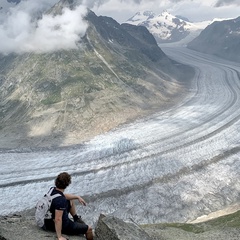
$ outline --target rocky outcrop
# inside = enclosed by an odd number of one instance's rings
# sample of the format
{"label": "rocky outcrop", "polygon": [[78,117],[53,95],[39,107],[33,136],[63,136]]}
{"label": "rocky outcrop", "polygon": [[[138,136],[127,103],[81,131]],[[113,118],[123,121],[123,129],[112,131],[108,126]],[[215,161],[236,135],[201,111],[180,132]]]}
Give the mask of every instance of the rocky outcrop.
{"label": "rocky outcrop", "polygon": [[101,215],[98,222],[95,232],[96,236],[98,240],[146,240],[150,240],[154,239],[152,238],[141,228],[136,224],[132,223],[127,223],[115,217],[111,216],[107,216]]}
{"label": "rocky outcrop", "polygon": [[[0,240],[25,240],[48,239],[55,239],[57,235],[53,232],[47,232],[37,227],[35,223],[33,214],[29,215],[15,215],[3,217],[0,220]],[[95,230],[95,235],[94,240],[153,240],[145,231],[136,224],[132,223],[127,223],[117,218],[110,216],[105,216],[101,215],[97,223]],[[67,238],[71,240],[76,240],[85,239],[85,236],[67,236],[63,235]]]}
{"label": "rocky outcrop", "polygon": [[[240,233],[240,216],[239,205],[233,209],[230,208],[213,213],[207,217],[202,218],[190,223],[164,223],[145,225],[140,226],[132,222],[125,222],[120,219],[109,215],[107,216],[101,215],[95,227],[95,236],[94,240],[194,240],[204,240],[208,239],[229,240],[235,240],[239,239]],[[0,240],[28,240],[45,239],[52,240],[56,239],[56,234],[53,232],[47,232],[40,229],[36,226],[34,218],[34,210],[29,210],[31,211],[24,212],[18,215],[0,217]],[[71,240],[84,240],[85,236],[64,236]]]}
{"label": "rocky outcrop", "polygon": [[[33,212],[27,214],[23,213],[25,214],[17,214],[10,216],[1,217],[0,220],[0,240],[31,240],[42,239],[55,240],[56,236],[55,232],[51,232],[45,231],[36,226],[34,217]],[[66,237],[72,240],[83,240],[86,238],[83,236],[71,236],[71,237],[64,235]]]}

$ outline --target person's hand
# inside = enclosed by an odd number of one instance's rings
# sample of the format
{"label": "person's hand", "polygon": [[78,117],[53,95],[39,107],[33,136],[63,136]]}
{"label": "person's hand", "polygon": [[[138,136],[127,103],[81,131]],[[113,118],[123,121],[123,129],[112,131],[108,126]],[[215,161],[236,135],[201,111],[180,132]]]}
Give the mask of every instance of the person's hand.
{"label": "person's hand", "polygon": [[80,196],[78,199],[81,204],[85,206],[86,206],[86,202],[84,200],[84,198],[83,200]]}

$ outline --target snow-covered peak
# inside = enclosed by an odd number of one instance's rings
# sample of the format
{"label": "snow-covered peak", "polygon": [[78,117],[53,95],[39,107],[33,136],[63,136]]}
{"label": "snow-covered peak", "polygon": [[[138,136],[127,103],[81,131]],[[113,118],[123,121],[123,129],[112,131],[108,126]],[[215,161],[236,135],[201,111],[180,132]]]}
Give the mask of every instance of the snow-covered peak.
{"label": "snow-covered peak", "polygon": [[197,29],[199,28],[198,26],[194,24],[177,17],[171,14],[167,11],[164,11],[159,15],[152,19],[152,24],[150,25],[155,26],[160,25],[169,28],[169,27],[174,29],[182,27],[185,30],[193,29]]}
{"label": "snow-covered peak", "polygon": [[195,24],[185,20],[183,20],[183,17],[177,17],[171,14],[166,10],[161,13],[162,14],[157,15],[154,13],[149,11],[143,12],[139,12],[136,14],[125,23],[127,23],[135,25],[141,25],[147,27],[148,29],[154,36],[159,43],[168,42],[174,42],[179,41],[187,36],[190,32],[195,31],[200,31],[198,30],[203,29],[209,24],[205,23],[199,24]]}

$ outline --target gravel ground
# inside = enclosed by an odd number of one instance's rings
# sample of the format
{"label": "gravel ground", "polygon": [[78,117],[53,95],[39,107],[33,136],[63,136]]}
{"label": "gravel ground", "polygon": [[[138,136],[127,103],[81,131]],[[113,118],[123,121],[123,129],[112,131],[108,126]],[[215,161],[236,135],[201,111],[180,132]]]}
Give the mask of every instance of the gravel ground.
{"label": "gravel ground", "polygon": [[[19,214],[15,214],[10,216],[0,217],[0,240],[36,240],[41,239],[56,240],[56,236],[55,233],[49,232],[44,231],[38,228],[35,224],[34,218],[34,214],[33,210],[27,212],[23,212]],[[179,228],[170,227],[166,227],[161,224],[155,224],[153,225],[148,225],[142,226],[145,231],[152,237],[152,240],[238,240],[240,235],[240,228],[230,227],[214,227],[213,229],[200,233],[196,233],[185,231]],[[73,236],[65,236],[70,240],[77,240],[85,239],[84,235],[81,237]],[[221,214],[226,215],[229,210],[231,214],[233,208],[229,208],[224,211],[221,211]],[[205,216],[204,220],[212,219],[212,213],[209,217]],[[215,217],[220,217],[220,211],[219,213],[215,213]]]}
{"label": "gravel ground", "polygon": [[[25,215],[25,213],[21,214],[18,214],[10,216],[5,217],[1,217],[0,220],[0,240],[35,240],[41,239],[56,240],[56,234],[53,232],[47,232],[42,230],[36,226],[33,214]],[[80,237],[72,236],[68,239],[74,240],[78,240],[85,239],[85,237]],[[69,237],[65,235],[64,235],[62,236]],[[4,238],[2,239],[1,238],[2,236]]]}

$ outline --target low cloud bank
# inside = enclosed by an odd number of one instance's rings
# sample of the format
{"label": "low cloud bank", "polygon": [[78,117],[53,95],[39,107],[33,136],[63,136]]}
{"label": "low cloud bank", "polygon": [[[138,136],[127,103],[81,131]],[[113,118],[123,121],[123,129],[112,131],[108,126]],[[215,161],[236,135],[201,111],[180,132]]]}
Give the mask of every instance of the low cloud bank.
{"label": "low cloud bank", "polygon": [[215,3],[215,7],[218,7],[230,5],[236,5],[240,6],[240,1],[238,0],[218,0],[216,4]]}
{"label": "low cloud bank", "polygon": [[83,19],[87,12],[86,6],[80,5],[73,10],[66,8],[64,8],[61,15],[54,16],[47,14],[42,14],[43,11],[50,7],[49,2],[43,0],[36,3],[26,0],[11,8],[0,18],[0,52],[1,54],[33,52],[40,53],[52,52],[63,49],[73,49],[78,47],[80,37],[84,35],[87,29],[87,24]]}

